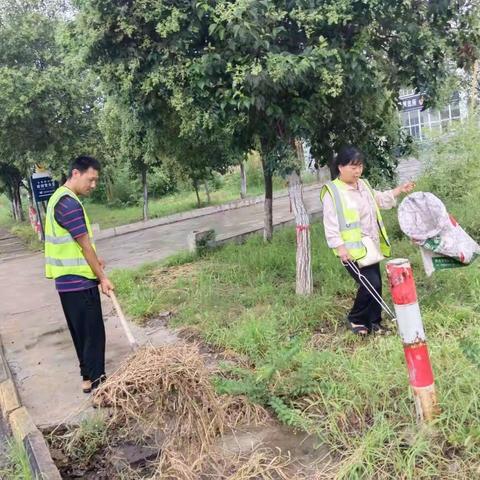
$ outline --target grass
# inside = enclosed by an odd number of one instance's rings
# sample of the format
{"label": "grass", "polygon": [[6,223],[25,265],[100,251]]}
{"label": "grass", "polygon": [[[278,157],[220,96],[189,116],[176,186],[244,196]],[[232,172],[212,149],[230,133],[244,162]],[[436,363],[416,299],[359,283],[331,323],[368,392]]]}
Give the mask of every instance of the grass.
{"label": "grass", "polygon": [[82,420],[78,426],[78,428],[72,429],[72,433],[68,436],[68,440],[63,446],[64,450],[68,457],[82,463],[83,465],[87,465],[99,450],[107,444],[107,426],[104,418],[99,414],[95,414]]}
{"label": "grass", "polygon": [[6,196],[4,195],[0,195],[0,227],[11,232],[22,240],[22,241],[29,250],[36,251],[40,251],[44,248],[42,242],[38,240],[38,236],[33,230],[29,222],[15,223],[11,215],[10,204]]}
{"label": "grass", "polygon": [[0,478],[6,480],[33,480],[37,477],[34,477],[30,469],[27,453],[22,443],[11,440],[8,445],[6,466],[0,469]]}
{"label": "grass", "polygon": [[[247,395],[254,400],[271,408],[284,423],[318,435],[340,456],[334,479],[464,479],[480,477],[480,396],[480,295],[479,264],[438,273],[428,279],[424,274],[418,250],[402,236],[397,225],[395,212],[390,212],[386,219],[394,245],[394,257],[408,257],[413,265],[425,329],[427,333],[440,405],[442,412],[433,425],[417,428],[401,343],[397,336],[374,338],[364,341],[343,329],[343,320],[352,302],[355,288],[352,281],[327,248],[320,224],[312,227],[312,244],[315,293],[309,298],[295,296],[295,231],[290,229],[279,232],[271,244],[265,245],[260,238],[250,238],[244,246],[230,245],[199,258],[177,257],[166,265],[148,265],[137,271],[120,271],[113,275],[120,298],[129,313],[140,322],[165,310],[176,312],[171,325],[187,327],[213,346],[234,351],[245,358],[250,368],[224,366],[223,374],[214,379],[219,392]],[[480,183],[478,144],[480,133],[464,124],[462,131],[447,144],[440,144],[434,154],[440,160],[419,184],[419,188],[438,194],[461,223],[475,238],[480,239],[480,227],[477,205]]]}
{"label": "grass", "polygon": [[480,452],[480,431],[477,420],[480,414],[480,375],[480,337],[478,265],[442,273],[429,279],[423,275],[419,255],[406,240],[395,241],[395,256],[410,258],[414,266],[424,322],[428,336],[442,412],[433,430],[417,430],[401,345],[398,338],[373,338],[366,342],[353,336],[341,327],[352,299],[354,285],[327,250],[319,224],[312,231],[314,259],[315,294],[308,299],[297,297],[294,292],[295,263],[294,254],[295,237],[293,229],[279,232],[271,245],[264,245],[260,238],[251,238],[244,247],[231,245],[182,266],[177,259],[170,268],[149,265],[136,272],[118,271],[114,277],[121,300],[130,314],[140,319],[168,310],[176,311],[173,326],[187,326],[197,332],[207,343],[246,356],[252,369],[226,368],[223,375],[216,380],[217,388],[222,392],[248,395],[256,401],[273,409],[281,420],[295,427],[316,433],[343,457],[337,478],[447,478],[451,469],[457,471],[459,479],[475,473]]}
{"label": "grass", "polygon": [[4,194],[0,194],[0,226],[6,228],[10,228],[14,223],[11,217],[11,210],[10,203],[7,198]]}
{"label": "grass", "polygon": [[19,238],[24,243],[28,250],[35,251],[43,251],[43,242],[39,240],[36,231],[35,233],[29,223],[23,223],[15,225],[10,228],[11,233]]}

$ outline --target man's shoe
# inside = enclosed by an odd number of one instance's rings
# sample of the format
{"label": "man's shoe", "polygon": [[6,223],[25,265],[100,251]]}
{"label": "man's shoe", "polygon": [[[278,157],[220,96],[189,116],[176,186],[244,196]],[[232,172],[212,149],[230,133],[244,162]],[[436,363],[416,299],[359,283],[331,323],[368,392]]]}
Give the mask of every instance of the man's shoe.
{"label": "man's shoe", "polygon": [[89,380],[83,380],[82,383],[82,389],[83,393],[87,394],[91,393],[92,389],[92,382]]}

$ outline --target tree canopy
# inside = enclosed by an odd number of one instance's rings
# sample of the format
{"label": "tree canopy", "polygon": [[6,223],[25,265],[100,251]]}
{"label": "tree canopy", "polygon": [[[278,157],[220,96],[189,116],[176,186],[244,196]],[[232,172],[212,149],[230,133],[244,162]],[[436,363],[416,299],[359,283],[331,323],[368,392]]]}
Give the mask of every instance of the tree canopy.
{"label": "tree canopy", "polygon": [[285,173],[296,167],[291,157],[295,140],[301,137],[311,143],[313,154],[324,165],[343,142],[357,143],[381,170],[391,172],[393,153],[400,140],[395,111],[400,87],[408,84],[424,94],[428,104],[434,100],[445,81],[457,65],[469,68],[478,53],[479,37],[478,6],[472,1],[363,0],[194,0],[137,0],[133,2],[105,0],[74,0],[73,7],[56,0],[1,0],[0,29],[0,158],[23,177],[33,162],[43,162],[58,168],[77,152],[91,149],[130,163],[133,171],[141,174],[165,157],[177,162],[178,167],[199,181],[213,171],[224,171],[229,164],[236,163],[252,148],[262,153],[267,200],[271,202],[272,173],[278,171]]}
{"label": "tree canopy", "polygon": [[111,90],[125,95],[130,101],[156,119],[160,137],[167,133],[186,145],[193,145],[199,137],[188,133],[192,130],[221,130],[228,124],[232,136],[243,152],[255,147],[262,151],[267,197],[271,202],[271,178],[273,171],[283,168],[287,151],[298,137],[309,139],[316,154],[324,164],[342,142],[360,143],[369,152],[377,152],[386,167],[398,138],[393,118],[401,85],[411,85],[432,99],[452,69],[452,62],[466,63],[475,56],[472,48],[477,34],[474,23],[474,5],[469,2],[429,2],[409,0],[366,1],[346,0],[323,1],[301,0],[170,1],[148,0],[125,2],[77,0],[79,12],[75,28],[84,61],[93,68]]}

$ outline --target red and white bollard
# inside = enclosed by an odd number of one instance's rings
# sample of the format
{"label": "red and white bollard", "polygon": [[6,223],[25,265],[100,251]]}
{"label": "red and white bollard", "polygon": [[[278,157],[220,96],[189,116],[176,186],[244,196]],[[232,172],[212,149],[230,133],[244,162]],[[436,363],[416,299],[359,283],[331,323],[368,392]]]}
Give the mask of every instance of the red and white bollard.
{"label": "red and white bollard", "polygon": [[387,273],[395,310],[399,333],[402,340],[409,376],[409,381],[413,392],[418,422],[431,421],[439,412],[435,390],[434,380],[420,311],[417,299],[416,289],[411,265],[407,259],[394,259],[386,263]]}

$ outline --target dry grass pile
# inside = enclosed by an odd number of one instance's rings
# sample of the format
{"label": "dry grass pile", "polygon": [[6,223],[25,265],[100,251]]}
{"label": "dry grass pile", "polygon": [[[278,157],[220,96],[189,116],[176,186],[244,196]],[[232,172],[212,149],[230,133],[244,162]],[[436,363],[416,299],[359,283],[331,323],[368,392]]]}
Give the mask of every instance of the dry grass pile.
{"label": "dry grass pile", "polygon": [[161,438],[161,454],[155,466],[155,472],[152,478],[192,480],[208,478],[237,480],[258,479],[271,480],[296,478],[292,472],[290,459],[271,449],[254,450],[248,454],[227,455],[218,448],[218,439],[223,433],[241,425],[257,425],[268,422],[270,416],[263,408],[253,405],[245,397],[217,395],[210,381],[211,369],[207,368],[197,345],[177,344],[157,348],[149,347],[141,349],[133,355],[97,391],[93,399],[111,408],[107,428],[112,432],[120,432],[123,437],[131,439]]}
{"label": "dry grass pile", "polygon": [[147,436],[160,429],[164,433],[166,438],[194,449],[210,444],[215,436],[223,432],[226,414],[208,379],[208,373],[196,346],[176,345],[157,348],[149,347],[141,349],[129,358],[97,391],[94,399],[103,403],[111,408],[110,427],[121,427],[124,432],[140,432]]}
{"label": "dry grass pile", "polygon": [[193,463],[175,451],[168,451],[163,455],[153,479],[160,480],[172,479],[191,480],[215,479],[234,480],[302,480],[308,478],[295,472],[294,465],[290,457],[268,448],[261,448],[246,454],[240,454],[228,457],[216,451],[210,451],[207,455],[197,458]]}

